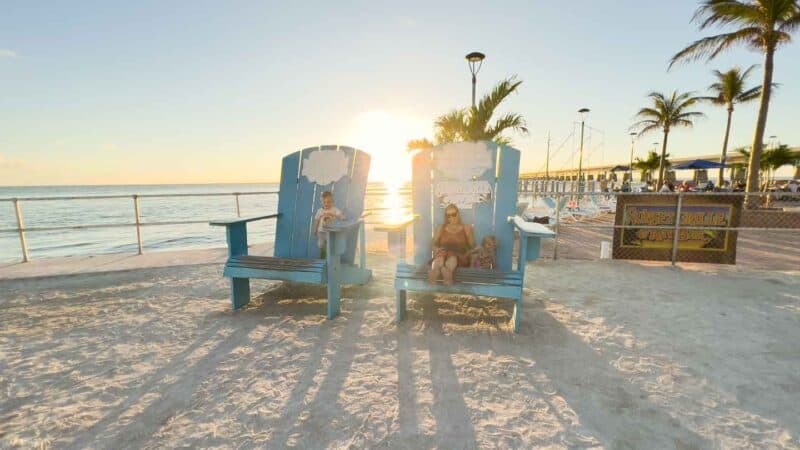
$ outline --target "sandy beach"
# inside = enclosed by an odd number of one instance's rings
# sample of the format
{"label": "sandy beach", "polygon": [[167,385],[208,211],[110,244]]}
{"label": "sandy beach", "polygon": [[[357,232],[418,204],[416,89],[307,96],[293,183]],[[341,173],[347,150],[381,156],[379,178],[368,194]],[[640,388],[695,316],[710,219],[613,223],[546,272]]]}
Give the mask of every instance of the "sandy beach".
{"label": "sandy beach", "polygon": [[623,262],[544,261],[528,267],[522,333],[514,335],[509,328],[510,302],[489,298],[411,295],[408,321],[394,325],[393,262],[387,255],[369,254],[376,279],[369,286],[345,290],[342,317],[327,322],[322,288],[254,281],[254,299],[244,311],[230,311],[227,280],[220,277],[220,264],[152,268],[103,273],[0,281],[0,448],[161,448],[165,447],[306,448],[796,448],[800,447],[800,346],[800,278],[796,272],[766,272],[727,266],[669,266]]}

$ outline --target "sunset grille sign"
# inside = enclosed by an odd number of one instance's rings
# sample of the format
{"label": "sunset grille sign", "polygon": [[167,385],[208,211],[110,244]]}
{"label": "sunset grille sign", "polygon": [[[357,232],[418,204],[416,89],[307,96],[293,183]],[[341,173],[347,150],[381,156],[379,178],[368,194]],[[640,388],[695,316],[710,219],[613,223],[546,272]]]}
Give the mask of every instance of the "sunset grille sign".
{"label": "sunset grille sign", "polygon": [[[692,194],[683,196],[680,215],[680,228],[678,232],[678,245],[677,260],[687,262],[701,262],[735,264],[737,233],[719,228],[737,227],[741,216],[741,197],[714,195]],[[621,195],[618,199],[615,223],[627,227],[615,229],[613,258],[620,259],[671,260],[675,233],[675,224],[677,204],[677,196],[646,195]]]}

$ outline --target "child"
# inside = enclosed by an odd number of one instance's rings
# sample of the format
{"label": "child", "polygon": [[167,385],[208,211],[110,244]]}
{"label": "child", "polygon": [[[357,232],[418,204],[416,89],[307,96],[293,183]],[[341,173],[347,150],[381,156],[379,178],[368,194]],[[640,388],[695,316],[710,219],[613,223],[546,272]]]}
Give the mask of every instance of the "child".
{"label": "child", "polygon": [[322,230],[323,226],[330,224],[337,219],[342,220],[344,219],[344,215],[339,209],[334,206],[334,201],[333,194],[329,191],[324,191],[321,195],[322,208],[318,209],[314,218],[314,228],[318,239],[318,243],[320,250],[320,257],[324,259],[326,258],[326,254],[327,232]]}
{"label": "child", "polygon": [[492,269],[496,269],[496,259],[495,252],[497,244],[496,238],[490,235],[484,238],[481,246],[477,247],[470,251],[470,268]]}

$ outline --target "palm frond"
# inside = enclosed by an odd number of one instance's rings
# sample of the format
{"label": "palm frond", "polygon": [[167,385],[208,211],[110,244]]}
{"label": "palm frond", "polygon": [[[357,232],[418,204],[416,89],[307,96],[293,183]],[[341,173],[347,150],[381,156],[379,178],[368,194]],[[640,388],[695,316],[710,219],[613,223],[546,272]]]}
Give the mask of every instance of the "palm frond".
{"label": "palm frond", "polygon": [[[737,103],[744,103],[755,100],[760,98],[762,91],[761,86],[756,86],[739,94],[735,99]],[[773,82],[773,89],[777,87]]]}
{"label": "palm frond", "polygon": [[782,23],[778,27],[778,31],[786,33],[791,33],[797,30],[800,26],[800,10],[792,16],[787,19]]}
{"label": "palm frond", "polygon": [[421,149],[425,149],[433,147],[435,145],[431,141],[426,138],[419,139],[415,139],[408,141],[407,146],[407,150],[410,151]]}
{"label": "palm frond", "polygon": [[752,47],[754,42],[761,38],[761,30],[756,27],[748,27],[736,31],[703,38],[696,41],[674,55],[671,59],[668,68],[679,62],[695,61],[706,57],[708,62],[724,51],[739,43],[746,43]]}
{"label": "palm frond", "polygon": [[694,21],[700,22],[700,28],[704,29],[713,25],[729,25],[738,23],[745,24],[756,24],[764,21],[764,14],[757,4],[743,2],[735,0],[706,0],[698,9],[693,18]]}
{"label": "palm frond", "polygon": [[651,132],[662,128],[662,125],[659,123],[646,123],[643,121],[633,125],[630,130],[637,130],[637,136],[641,136]]}
{"label": "palm frond", "polygon": [[434,124],[437,143],[445,143],[454,142],[464,138],[463,137],[465,126],[465,110],[454,110],[437,118]]}
{"label": "palm frond", "polygon": [[522,82],[521,80],[517,80],[515,75],[502,81],[495,85],[491,92],[480,99],[476,107],[470,108],[467,117],[467,134],[474,140],[481,139],[497,107],[510,95],[515,92]]}
{"label": "palm frond", "polygon": [[486,138],[491,139],[496,139],[500,134],[509,129],[516,131],[523,134],[527,134],[528,132],[524,118],[519,114],[509,113],[497,119],[494,125],[485,131]]}
{"label": "palm frond", "polygon": [[695,111],[689,111],[685,112],[681,112],[677,114],[672,117],[672,120],[685,120],[693,118],[700,118],[705,117],[705,114],[701,112]]}

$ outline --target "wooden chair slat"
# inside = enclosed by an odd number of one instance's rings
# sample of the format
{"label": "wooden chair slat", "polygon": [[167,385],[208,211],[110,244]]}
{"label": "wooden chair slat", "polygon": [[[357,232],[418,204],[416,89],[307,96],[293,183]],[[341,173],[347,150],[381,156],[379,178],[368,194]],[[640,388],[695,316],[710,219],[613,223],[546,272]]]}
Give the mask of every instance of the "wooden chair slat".
{"label": "wooden chair slat", "polygon": [[428,150],[423,150],[415,154],[412,161],[412,205],[414,213],[419,215],[413,226],[414,242],[414,262],[418,265],[425,265],[431,256],[431,241],[433,234],[432,193],[431,162],[432,152]]}
{"label": "wooden chair slat", "polygon": [[297,182],[301,159],[301,152],[296,152],[284,157],[282,161],[281,179],[280,183],[278,205],[278,212],[280,215],[277,220],[276,227],[276,236],[274,254],[278,257],[287,257],[291,256],[291,244],[293,239],[294,229],[294,214],[296,203]]}
{"label": "wooden chair slat", "polygon": [[520,152],[514,149],[502,146],[499,150],[500,155],[499,160],[497,187],[495,191],[494,234],[498,238],[497,257],[498,269],[506,271],[512,270],[512,266],[514,239],[514,229],[512,224],[508,222],[508,218],[516,215],[517,196],[517,187],[519,174]]}

